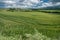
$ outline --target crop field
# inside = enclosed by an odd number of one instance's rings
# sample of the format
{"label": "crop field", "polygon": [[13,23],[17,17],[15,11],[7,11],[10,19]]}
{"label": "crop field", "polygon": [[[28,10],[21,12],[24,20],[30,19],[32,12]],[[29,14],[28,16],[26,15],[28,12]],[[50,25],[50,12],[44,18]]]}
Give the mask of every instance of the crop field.
{"label": "crop field", "polygon": [[56,14],[52,13],[40,12],[22,12],[16,11],[18,12],[14,11],[15,12],[7,11],[0,11],[0,40],[60,40],[60,14],[54,13]]}

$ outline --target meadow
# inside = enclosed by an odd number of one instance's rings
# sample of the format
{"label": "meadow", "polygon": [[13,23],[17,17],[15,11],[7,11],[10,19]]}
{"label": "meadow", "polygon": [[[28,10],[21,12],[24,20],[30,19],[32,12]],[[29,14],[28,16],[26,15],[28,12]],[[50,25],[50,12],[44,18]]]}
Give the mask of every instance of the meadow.
{"label": "meadow", "polygon": [[[46,11],[42,12],[44,11],[39,12],[35,11],[37,12],[34,11],[30,12],[26,12],[14,11],[14,12],[3,10],[4,11],[0,11],[0,40],[60,40],[60,14],[56,13],[55,14],[53,13],[46,12],[48,13],[44,12]],[[59,12],[60,12],[60,11],[59,10]]]}

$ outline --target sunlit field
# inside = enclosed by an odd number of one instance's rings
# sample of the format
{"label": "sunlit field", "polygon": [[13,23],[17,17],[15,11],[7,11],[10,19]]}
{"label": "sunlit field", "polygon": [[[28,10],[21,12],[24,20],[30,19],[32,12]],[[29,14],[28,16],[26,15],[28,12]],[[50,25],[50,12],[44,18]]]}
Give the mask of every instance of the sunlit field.
{"label": "sunlit field", "polygon": [[[33,12],[26,12],[14,11],[14,12],[3,10],[5,11],[0,11],[0,40],[60,40],[60,14],[56,13],[53,13],[51,12],[52,13],[48,12],[46,14],[45,10],[43,13],[43,11],[37,12],[31,11]],[[60,11],[59,10],[59,12],[60,12]]]}

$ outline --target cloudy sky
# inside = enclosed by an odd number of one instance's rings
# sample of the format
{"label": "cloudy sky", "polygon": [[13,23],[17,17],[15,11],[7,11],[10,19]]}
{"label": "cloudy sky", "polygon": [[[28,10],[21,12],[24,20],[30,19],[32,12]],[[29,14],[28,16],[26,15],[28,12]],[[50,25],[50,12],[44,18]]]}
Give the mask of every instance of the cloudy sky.
{"label": "cloudy sky", "polygon": [[60,5],[60,0],[0,0],[0,8],[4,8],[2,7],[7,8],[11,7],[20,8],[41,8],[45,7],[56,6]]}

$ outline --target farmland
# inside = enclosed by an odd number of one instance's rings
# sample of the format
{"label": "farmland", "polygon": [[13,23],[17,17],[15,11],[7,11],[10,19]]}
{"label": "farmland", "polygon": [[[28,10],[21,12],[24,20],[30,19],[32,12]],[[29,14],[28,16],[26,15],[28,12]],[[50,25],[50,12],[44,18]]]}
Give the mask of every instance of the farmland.
{"label": "farmland", "polygon": [[[20,11],[17,11],[17,12],[15,11],[14,12],[11,12],[11,11],[5,11],[5,10],[4,11],[0,11],[0,40],[30,40],[30,39],[28,39],[28,37],[26,38],[25,34],[31,34],[32,36],[35,36],[36,34],[35,33],[36,33],[37,30],[37,35],[38,33],[42,33],[42,35],[47,36],[48,38],[52,38],[51,40],[55,39],[54,40],[56,39],[56,40],[60,40],[59,38],[60,38],[60,14],[57,14],[57,13],[54,14],[54,13],[48,13],[48,12],[46,13],[45,11],[44,12],[42,11],[42,12],[34,12],[33,10],[32,12],[20,12]],[[20,38],[20,34],[22,37]],[[35,40],[38,40],[38,39],[35,39]],[[33,40],[32,38],[31,40]],[[60,12],[60,11],[57,11]],[[45,39],[45,40],[47,40]],[[35,35],[34,34],[35,34]],[[39,37],[39,36],[38,36]],[[40,39],[39,40],[40,40]]]}

